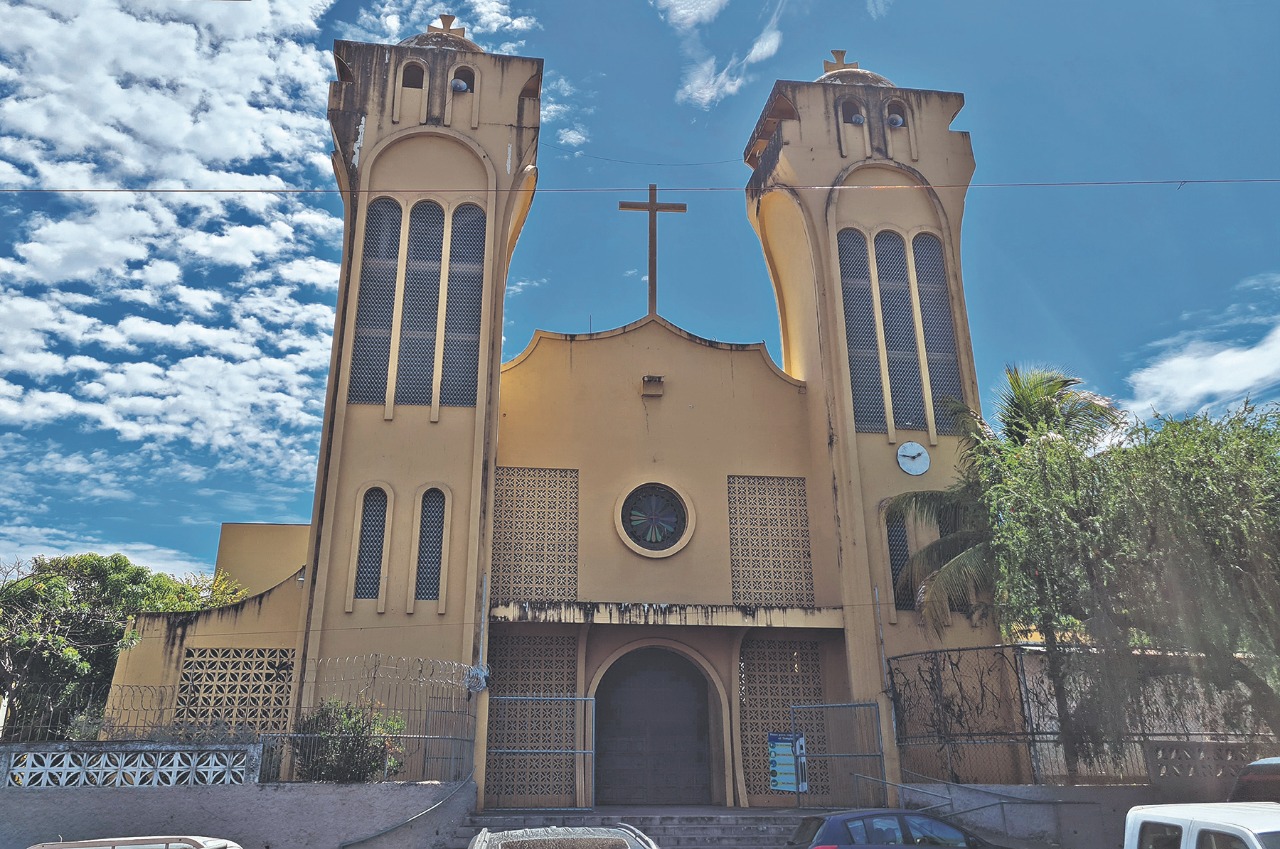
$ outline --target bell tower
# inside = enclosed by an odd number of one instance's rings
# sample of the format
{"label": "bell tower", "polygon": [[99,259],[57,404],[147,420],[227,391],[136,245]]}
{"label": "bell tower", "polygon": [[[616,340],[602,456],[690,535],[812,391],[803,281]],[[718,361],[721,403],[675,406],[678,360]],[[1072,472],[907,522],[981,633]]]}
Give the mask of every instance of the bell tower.
{"label": "bell tower", "polygon": [[945,488],[954,475],[958,441],[947,398],[977,407],[978,397],[960,273],[959,250],[964,197],[975,166],[968,135],[949,128],[964,102],[961,94],[900,88],[835,52],[815,82],[778,81],[774,87],[743,155],[753,172],[746,190],[748,215],[760,239],[779,307],[784,371],[806,381],[813,425],[814,464],[832,468],[838,527],[837,551],[853,699],[871,701],[884,689],[881,652],[889,656],[925,647],[914,609],[914,590],[895,581],[911,549],[927,540],[930,530],[887,526],[880,512],[884,499],[902,491]]}
{"label": "bell tower", "polygon": [[313,519],[307,609],[302,623],[304,659],[378,654],[476,663],[488,548],[485,506],[493,473],[503,300],[508,264],[534,194],[542,60],[484,53],[447,14],[427,31],[394,45],[337,41],[334,51],[338,79],[330,85],[329,114],[334,143],[332,161],[345,206],[343,256]]}

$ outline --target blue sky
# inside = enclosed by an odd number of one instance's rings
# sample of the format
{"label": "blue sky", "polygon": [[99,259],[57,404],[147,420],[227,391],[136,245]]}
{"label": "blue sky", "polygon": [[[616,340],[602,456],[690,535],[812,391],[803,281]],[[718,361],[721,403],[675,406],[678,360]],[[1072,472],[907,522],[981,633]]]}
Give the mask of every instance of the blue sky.
{"label": "blue sky", "polygon": [[[121,551],[150,567],[179,572],[211,569],[221,521],[309,521],[342,228],[334,194],[279,193],[279,189],[332,189],[325,104],[334,38],[397,42],[451,11],[484,48],[545,58],[540,191],[514,259],[506,305],[505,356],[516,356],[537,328],[575,332],[623,325],[646,312],[644,216],[615,212],[618,199],[641,199],[649,181],[690,211],[661,221],[659,312],[688,331],[731,342],[765,341],[778,358],[778,329],[772,290],[744,211],[742,150],[774,79],[815,79],[833,48],[902,86],[965,92],[967,104],[952,126],[971,132],[978,165],[963,227],[963,271],[981,387],[988,397],[1006,363],[1060,366],[1137,411],[1175,414],[1280,396],[1280,182],[1276,139],[1280,137],[1280,3],[1084,0],[1067,4],[922,0],[614,0],[603,2],[373,0],[0,0],[0,414],[0,560],[84,550]],[[1184,185],[1013,185],[1187,180]]]}

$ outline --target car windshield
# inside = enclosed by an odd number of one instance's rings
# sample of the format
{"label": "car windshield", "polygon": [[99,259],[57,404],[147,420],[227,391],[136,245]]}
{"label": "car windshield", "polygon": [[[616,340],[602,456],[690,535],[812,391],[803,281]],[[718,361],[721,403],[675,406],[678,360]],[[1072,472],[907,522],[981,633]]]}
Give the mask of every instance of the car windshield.
{"label": "car windshield", "polygon": [[1258,833],[1256,836],[1264,849],[1280,849],[1280,831],[1271,831],[1273,832]]}

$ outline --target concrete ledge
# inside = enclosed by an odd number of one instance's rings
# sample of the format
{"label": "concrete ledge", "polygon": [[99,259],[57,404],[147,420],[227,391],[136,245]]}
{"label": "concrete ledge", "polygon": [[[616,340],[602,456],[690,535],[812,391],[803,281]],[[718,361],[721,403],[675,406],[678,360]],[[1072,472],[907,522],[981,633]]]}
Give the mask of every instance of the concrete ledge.
{"label": "concrete ledge", "polygon": [[225,786],[121,788],[112,787],[13,789],[0,789],[0,847],[20,849],[43,841],[82,839],[94,837],[193,834],[231,839],[248,849],[294,849],[311,846],[335,849],[342,843],[368,837],[398,824],[444,800],[440,807],[381,838],[364,841],[352,849],[385,849],[409,845],[426,848],[446,845],[453,832],[475,806],[475,783],[386,783],[361,785],[291,784]]}

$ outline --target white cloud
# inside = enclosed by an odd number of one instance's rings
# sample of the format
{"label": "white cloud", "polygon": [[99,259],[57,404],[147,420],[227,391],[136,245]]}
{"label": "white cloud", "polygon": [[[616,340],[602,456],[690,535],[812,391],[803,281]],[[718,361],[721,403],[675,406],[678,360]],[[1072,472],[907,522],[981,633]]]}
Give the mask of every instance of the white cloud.
{"label": "white cloud", "polygon": [[879,19],[885,16],[895,0],[867,0],[866,5],[868,14],[874,19]]}
{"label": "white cloud", "polygon": [[581,125],[576,125],[571,128],[564,128],[560,129],[557,135],[557,139],[561,144],[573,147],[578,147],[589,142],[589,136],[585,128]]}
{"label": "white cloud", "polygon": [[724,98],[738,93],[749,79],[749,66],[768,60],[778,53],[782,41],[782,33],[777,25],[787,0],[778,0],[761,31],[742,59],[735,53],[722,65],[704,43],[703,27],[712,22],[727,4],[727,0],[650,0],[681,36],[681,51],[688,60],[675,98],[677,102],[708,109]]}
{"label": "white cloud", "polygon": [[523,278],[512,281],[508,281],[506,288],[506,293],[508,297],[514,297],[519,295],[529,289],[539,287],[547,282],[547,278],[535,279],[531,279]]}
{"label": "white cloud", "polygon": [[1258,399],[1275,392],[1280,383],[1280,273],[1265,273],[1248,278],[1233,287],[1246,297],[1217,314],[1191,314],[1183,317],[1196,326],[1156,344],[1158,352],[1151,363],[1134,371],[1127,379],[1134,396],[1123,405],[1144,417],[1154,411],[1174,415],[1236,403],[1246,397]]}
{"label": "white cloud", "polygon": [[685,30],[711,23],[727,4],[729,0],[650,0],[656,6],[666,21],[678,30]]}
{"label": "white cloud", "polygon": [[1143,415],[1152,411],[1173,414],[1196,410],[1216,403],[1236,401],[1247,395],[1254,396],[1275,388],[1280,382],[1280,323],[1265,336],[1252,345],[1225,345],[1194,341],[1163,355],[1150,365],[1135,371],[1128,379],[1133,388],[1134,398],[1125,405]]}
{"label": "white cloud", "polygon": [[441,14],[453,14],[457,19],[453,26],[465,28],[468,39],[493,34],[516,34],[538,28],[540,23],[531,15],[512,14],[511,3],[506,0],[459,0],[455,2],[442,2],[438,0],[376,0],[365,5],[358,13],[354,23],[338,26],[343,38],[377,42],[397,42],[418,33],[426,31],[429,25],[437,24]]}

